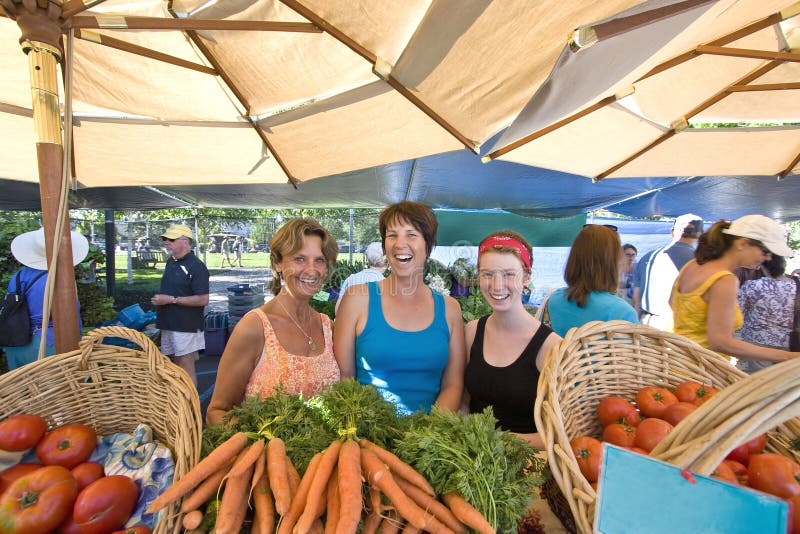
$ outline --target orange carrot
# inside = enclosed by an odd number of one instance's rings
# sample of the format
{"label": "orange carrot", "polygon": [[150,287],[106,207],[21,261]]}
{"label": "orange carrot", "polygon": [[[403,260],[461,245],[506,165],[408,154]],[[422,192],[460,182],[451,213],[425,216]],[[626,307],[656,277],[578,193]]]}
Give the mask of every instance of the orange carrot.
{"label": "orange carrot", "polygon": [[277,534],[288,534],[292,533],[294,526],[301,515],[306,505],[309,490],[323,453],[317,452],[312,458],[304,475],[301,480],[296,493],[291,503],[289,511],[282,517],[278,527]]}
{"label": "orange carrot", "polygon": [[381,534],[398,534],[402,526],[402,522],[394,511],[389,511],[386,516],[382,520],[378,532]]}
{"label": "orange carrot", "polygon": [[378,488],[373,486],[369,486],[368,489],[370,501],[370,510],[376,513],[381,514],[382,510],[381,499],[381,494]]}
{"label": "orange carrot", "polygon": [[325,528],[324,530],[325,534],[335,534],[337,524],[339,520],[340,512],[340,501],[338,487],[338,466],[336,467],[329,480],[326,491],[327,493],[327,506]]}
{"label": "orange carrot", "polygon": [[202,522],[203,518],[203,513],[199,510],[194,510],[185,514],[182,520],[182,525],[185,530],[192,530],[198,528]]}
{"label": "orange carrot", "polygon": [[229,476],[233,477],[238,476],[244,473],[246,469],[254,465],[258,459],[263,453],[265,444],[264,441],[259,439],[254,442],[247,450],[244,454],[239,457],[231,469]]}
{"label": "orange carrot", "polygon": [[289,483],[287,465],[289,461],[287,456],[284,441],[276,437],[267,442],[267,470],[269,478],[269,484],[275,500],[275,507],[276,511],[279,515],[283,515],[288,512],[291,502],[292,496]]}
{"label": "orange carrot", "polygon": [[495,534],[495,529],[491,526],[483,515],[458,494],[454,492],[450,492],[442,495],[443,499],[455,516],[465,525],[475,530],[481,534]]}
{"label": "orange carrot", "polygon": [[326,488],[332,472],[338,461],[339,451],[343,442],[335,439],[322,454],[309,489],[304,509],[296,524],[295,529],[296,534],[307,534],[314,520],[321,515],[324,509],[321,509],[320,501],[324,498]]}
{"label": "orange carrot", "polygon": [[395,481],[400,487],[419,507],[433,515],[449,528],[458,534],[466,532],[465,526],[458,520],[451,510],[439,501],[426,493],[422,489],[398,476],[394,476]]}
{"label": "orange carrot", "polygon": [[287,457],[287,465],[288,477],[291,494],[293,499],[297,492],[301,479],[299,473],[289,457]]}
{"label": "orange carrot", "polygon": [[248,506],[248,494],[254,466],[250,465],[242,475],[227,478],[226,485],[218,511],[215,527],[215,534],[238,534],[244,521]]}
{"label": "orange carrot", "polygon": [[221,468],[211,475],[205,480],[188,496],[183,500],[180,511],[186,513],[200,508],[206,502],[215,496],[223,482],[223,480],[230,470],[233,463],[233,459],[231,459]]}
{"label": "orange carrot", "polygon": [[335,534],[350,534],[356,531],[362,514],[362,494],[361,490],[362,482],[361,462],[360,458],[361,452],[360,448],[355,441],[346,441],[342,446],[339,453],[338,474],[338,494],[340,503],[340,510]]}
{"label": "orange carrot", "polygon": [[311,527],[309,531],[309,534],[324,534],[324,526],[321,519],[318,518],[313,522]]}
{"label": "orange carrot", "polygon": [[376,454],[388,467],[391,472],[418,486],[430,495],[435,497],[436,493],[434,489],[423,475],[411,466],[389,451],[365,439],[361,439],[359,442],[360,446],[367,448]]}
{"label": "orange carrot", "polygon": [[174,483],[152,502],[145,512],[149,514],[157,512],[183,496],[193,489],[209,476],[218,470],[229,460],[238,454],[246,445],[248,440],[244,432],[239,432],[219,446],[182,477],[178,482]]}
{"label": "orange carrot", "polygon": [[382,516],[377,512],[373,511],[365,518],[361,532],[361,534],[373,534],[377,533],[377,529],[382,521]]}
{"label": "orange carrot", "polygon": [[402,534],[420,534],[423,530],[419,529],[410,523],[407,523],[402,531]]}
{"label": "orange carrot", "polygon": [[257,485],[261,480],[262,476],[265,472],[266,466],[266,459],[265,452],[266,444],[261,453],[256,461],[254,465],[254,471],[250,489],[251,493],[254,491]]}
{"label": "orange carrot", "polygon": [[375,453],[367,448],[362,448],[361,455],[362,468],[367,475],[370,485],[379,488],[390,500],[399,514],[418,528],[424,529],[428,523],[425,512],[416,505],[397,485],[388,469]]}
{"label": "orange carrot", "polygon": [[269,485],[269,478],[266,472],[262,471],[261,475],[255,486],[253,493],[253,497],[255,512],[254,516],[252,534],[256,534],[256,530],[262,534],[273,534],[275,523],[275,510]]}

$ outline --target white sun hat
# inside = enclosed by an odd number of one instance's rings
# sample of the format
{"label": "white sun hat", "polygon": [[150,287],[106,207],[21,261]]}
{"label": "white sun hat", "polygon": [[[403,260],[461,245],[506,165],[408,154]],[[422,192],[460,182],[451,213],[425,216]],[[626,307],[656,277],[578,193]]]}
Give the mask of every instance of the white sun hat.
{"label": "white sun hat", "polygon": [[[22,264],[33,269],[44,270],[48,270],[45,241],[44,228],[37,230],[24,233],[17,236],[12,240],[10,248],[13,256]],[[72,255],[73,265],[77,265],[87,256],[89,249],[89,244],[87,238],[80,233],[75,231],[71,231],[71,235]]]}
{"label": "white sun hat", "polygon": [[787,233],[785,228],[766,216],[754,214],[756,215],[747,215],[733,221],[729,228],[721,230],[726,234],[752,239],[761,242],[771,253],[785,257],[793,257],[793,250],[787,245],[786,236]]}

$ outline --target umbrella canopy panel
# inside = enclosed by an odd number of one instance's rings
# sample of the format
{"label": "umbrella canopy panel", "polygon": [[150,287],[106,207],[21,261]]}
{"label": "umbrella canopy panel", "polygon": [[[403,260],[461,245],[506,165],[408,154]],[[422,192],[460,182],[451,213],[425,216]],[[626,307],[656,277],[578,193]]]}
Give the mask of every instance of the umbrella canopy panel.
{"label": "umbrella canopy panel", "polygon": [[[550,77],[488,156],[601,178],[614,177],[721,175],[784,175],[796,173],[800,144],[796,123],[800,121],[800,55],[796,51],[800,45],[798,6],[785,0],[723,0],[715,2],[695,2],[695,8],[608,36],[583,51],[565,51]],[[660,48],[653,53],[654,46],[618,67],[614,65],[613,54],[624,48],[635,50],[655,28]],[[725,129],[688,127],[719,123],[788,123],[788,127]],[[579,98],[565,90],[567,86],[584,87]],[[602,70],[608,65],[617,78]],[[598,35],[607,23],[598,23]]]}

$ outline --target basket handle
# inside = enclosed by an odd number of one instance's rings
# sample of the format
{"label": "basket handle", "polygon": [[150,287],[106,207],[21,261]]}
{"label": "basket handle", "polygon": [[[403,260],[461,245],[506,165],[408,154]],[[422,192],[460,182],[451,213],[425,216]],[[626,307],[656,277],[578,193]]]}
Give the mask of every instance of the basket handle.
{"label": "basket handle", "polygon": [[105,337],[118,337],[126,339],[135,343],[144,351],[147,357],[149,370],[153,372],[163,363],[164,356],[150,338],[138,331],[126,327],[116,326],[106,326],[97,328],[90,331],[79,341],[81,356],[78,366],[82,370],[88,369],[88,361],[93,351],[94,347],[100,345],[102,341]]}

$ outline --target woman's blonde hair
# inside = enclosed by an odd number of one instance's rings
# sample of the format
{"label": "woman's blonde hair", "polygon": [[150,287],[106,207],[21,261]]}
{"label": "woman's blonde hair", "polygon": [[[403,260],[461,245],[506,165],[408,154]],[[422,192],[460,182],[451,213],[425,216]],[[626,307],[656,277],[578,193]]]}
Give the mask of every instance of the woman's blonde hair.
{"label": "woman's blonde hair", "polygon": [[567,299],[574,302],[580,307],[585,307],[589,294],[593,291],[605,292],[616,294],[619,278],[619,271],[622,259],[622,251],[621,242],[617,231],[602,225],[595,225],[591,224],[584,227],[575,239],[571,248],[565,269],[564,279],[567,284]]}
{"label": "woman's blonde hair", "polygon": [[[322,241],[322,253],[326,260],[327,277],[331,276],[335,268],[338,254],[338,245],[333,237],[319,222],[312,218],[294,218],[289,220],[278,230],[270,241],[270,259],[273,266],[283,261],[285,257],[294,253],[302,248],[304,237],[308,235],[315,235],[320,237]],[[279,273],[275,273],[270,284],[270,289],[275,296],[279,294],[281,287],[281,277]]]}

